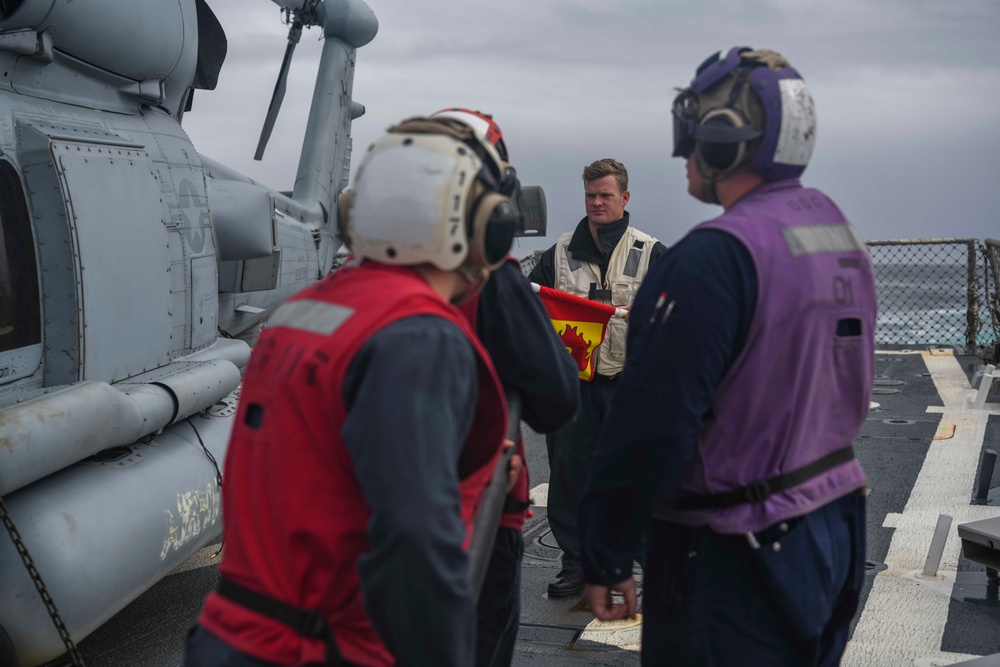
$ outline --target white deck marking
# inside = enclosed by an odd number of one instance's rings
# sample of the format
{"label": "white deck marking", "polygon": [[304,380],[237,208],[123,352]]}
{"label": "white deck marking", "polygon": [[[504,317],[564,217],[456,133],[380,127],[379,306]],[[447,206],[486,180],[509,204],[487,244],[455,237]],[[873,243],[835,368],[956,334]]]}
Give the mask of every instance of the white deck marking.
{"label": "white deck marking", "polygon": [[581,635],[580,640],[590,641],[613,646],[626,650],[639,652],[641,647],[642,614],[638,613],[635,619],[627,620],[603,622],[595,618],[586,627]]}
{"label": "white deck marking", "polygon": [[[932,441],[903,513],[887,515],[883,526],[895,528],[886,559],[887,569],[876,576],[865,606],[842,662],[846,666],[865,666],[931,664],[947,664],[978,656],[940,651],[960,552],[957,524],[997,516],[996,507],[969,505],[976,470],[989,414],[1000,414],[1000,406],[988,406],[988,410],[970,410],[975,393],[956,358],[936,350],[921,353],[945,406],[928,408],[927,413],[941,414],[940,438]],[[920,577],[939,514],[948,514],[954,518],[937,577],[931,580]]]}
{"label": "white deck marking", "polygon": [[543,483],[534,487],[530,490],[529,497],[532,506],[539,507],[547,507],[547,500],[549,485],[548,483]]}

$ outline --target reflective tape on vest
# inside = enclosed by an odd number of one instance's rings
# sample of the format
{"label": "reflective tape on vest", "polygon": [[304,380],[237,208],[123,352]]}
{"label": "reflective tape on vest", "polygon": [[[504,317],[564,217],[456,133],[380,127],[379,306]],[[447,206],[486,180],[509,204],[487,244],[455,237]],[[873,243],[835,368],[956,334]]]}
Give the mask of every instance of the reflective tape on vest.
{"label": "reflective tape on vest", "polygon": [[789,227],[781,231],[793,257],[812,254],[840,252],[854,252],[867,251],[867,247],[864,241],[852,226],[843,224],[826,224],[820,225]]}
{"label": "reflective tape on vest", "polygon": [[269,319],[267,327],[282,326],[324,335],[330,335],[348,320],[354,313],[353,309],[330,303],[305,299],[282,304]]}

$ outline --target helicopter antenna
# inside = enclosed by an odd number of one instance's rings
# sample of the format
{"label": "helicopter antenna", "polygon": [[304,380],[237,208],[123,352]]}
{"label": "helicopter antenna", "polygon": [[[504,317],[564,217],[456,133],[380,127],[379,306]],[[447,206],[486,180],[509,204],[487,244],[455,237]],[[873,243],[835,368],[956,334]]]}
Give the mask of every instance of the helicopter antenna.
{"label": "helicopter antenna", "polygon": [[294,51],[301,37],[303,27],[309,27],[315,24],[317,11],[320,0],[304,0],[298,9],[281,6],[286,18],[286,22],[291,24],[284,56],[254,157],[257,162],[261,160],[272,131],[286,91],[286,81]]}

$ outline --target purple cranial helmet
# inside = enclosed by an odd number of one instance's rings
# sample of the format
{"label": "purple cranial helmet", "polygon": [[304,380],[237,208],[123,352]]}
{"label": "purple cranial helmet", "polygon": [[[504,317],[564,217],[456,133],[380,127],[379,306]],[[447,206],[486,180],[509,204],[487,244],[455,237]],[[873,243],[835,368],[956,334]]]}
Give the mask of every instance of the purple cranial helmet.
{"label": "purple cranial helmet", "polygon": [[713,181],[742,169],[752,168],[771,181],[797,177],[804,171],[812,153],[816,134],[816,119],[814,102],[802,78],[781,55],[772,51],[735,47],[724,56],[719,52],[707,59],[698,69],[690,87],[681,91],[673,105],[674,135],[674,156],[687,157],[697,151],[699,169]]}

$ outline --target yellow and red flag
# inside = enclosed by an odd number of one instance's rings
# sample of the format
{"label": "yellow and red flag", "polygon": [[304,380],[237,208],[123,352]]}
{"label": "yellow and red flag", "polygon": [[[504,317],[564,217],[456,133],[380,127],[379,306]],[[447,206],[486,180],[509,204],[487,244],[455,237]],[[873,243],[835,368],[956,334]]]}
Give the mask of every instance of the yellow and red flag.
{"label": "yellow and red flag", "polygon": [[548,313],[554,327],[567,350],[578,365],[580,380],[591,381],[594,373],[594,362],[593,355],[605,337],[609,321],[613,316],[624,315],[624,311],[613,306],[593,301],[533,283],[533,287],[538,294]]}

